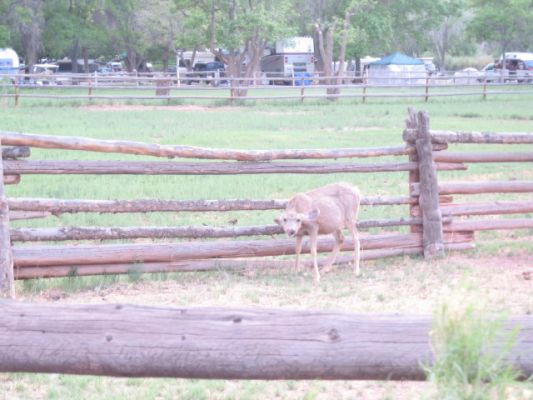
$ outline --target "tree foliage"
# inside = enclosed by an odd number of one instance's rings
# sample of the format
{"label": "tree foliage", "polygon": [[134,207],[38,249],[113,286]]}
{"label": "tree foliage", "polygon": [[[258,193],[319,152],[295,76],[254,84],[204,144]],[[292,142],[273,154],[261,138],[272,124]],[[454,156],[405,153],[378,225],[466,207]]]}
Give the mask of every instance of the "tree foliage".
{"label": "tree foliage", "polygon": [[0,46],[14,47],[30,66],[42,57],[84,59],[86,67],[88,58],[123,58],[130,70],[142,68],[148,60],[161,62],[164,67],[182,50],[210,50],[222,61],[233,76],[249,76],[258,69],[260,59],[266,46],[281,38],[297,35],[314,35],[319,69],[326,72],[334,60],[341,64],[367,55],[380,56],[395,51],[401,51],[414,56],[434,55],[437,63],[444,67],[448,53],[461,54],[472,50],[471,40],[480,45],[484,43],[497,46],[499,53],[512,50],[525,51],[533,48],[533,0],[372,0],[66,0],[0,0]]}

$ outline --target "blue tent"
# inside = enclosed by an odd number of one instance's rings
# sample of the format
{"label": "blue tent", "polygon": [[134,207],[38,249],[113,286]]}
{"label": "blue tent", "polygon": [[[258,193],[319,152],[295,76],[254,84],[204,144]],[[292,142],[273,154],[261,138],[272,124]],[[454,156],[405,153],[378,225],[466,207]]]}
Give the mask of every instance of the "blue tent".
{"label": "blue tent", "polygon": [[422,60],[414,58],[398,52],[396,52],[385,57],[371,64],[372,65],[422,65],[424,64]]}
{"label": "blue tent", "polygon": [[424,84],[427,76],[427,70],[422,60],[410,57],[401,53],[394,53],[368,65],[368,83],[374,85],[399,85],[399,86]]}

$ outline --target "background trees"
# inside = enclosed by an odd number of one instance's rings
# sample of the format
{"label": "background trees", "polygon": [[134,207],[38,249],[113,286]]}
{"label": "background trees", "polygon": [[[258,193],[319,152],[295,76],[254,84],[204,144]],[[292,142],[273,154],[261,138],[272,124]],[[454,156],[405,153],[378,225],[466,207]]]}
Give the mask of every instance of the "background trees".
{"label": "background trees", "polygon": [[130,70],[142,68],[148,59],[166,69],[180,50],[209,50],[225,63],[230,74],[236,77],[250,77],[259,67],[259,60],[265,48],[280,38],[296,35],[314,36],[319,70],[330,76],[335,72],[332,62],[336,61],[338,66],[366,55],[381,56],[394,51],[401,51],[414,56],[433,55],[438,66],[445,67],[449,53],[464,54],[486,44],[494,57],[511,50],[533,50],[533,0],[527,0],[301,0],[45,0],[0,0],[0,46],[14,47],[28,65],[35,63],[42,57],[84,59],[82,68],[86,70],[88,58],[122,58]]}

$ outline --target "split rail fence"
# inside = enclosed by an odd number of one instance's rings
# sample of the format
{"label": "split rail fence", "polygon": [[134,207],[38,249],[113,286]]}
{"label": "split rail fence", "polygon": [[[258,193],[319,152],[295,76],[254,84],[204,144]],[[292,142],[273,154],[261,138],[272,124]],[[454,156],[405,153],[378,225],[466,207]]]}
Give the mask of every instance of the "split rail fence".
{"label": "split rail fence", "polygon": [[[7,197],[4,185],[25,183],[21,176],[29,174],[255,174],[266,173],[409,172],[409,195],[397,197],[363,197],[364,206],[409,205],[409,215],[400,219],[358,221],[360,228],[409,225],[410,233],[380,233],[362,237],[363,259],[409,254],[424,254],[427,258],[440,255],[447,249],[468,249],[474,247],[474,232],[480,230],[533,228],[533,219],[462,219],[463,216],[526,214],[533,212],[533,200],[455,203],[451,196],[490,193],[533,193],[532,181],[462,182],[437,182],[438,171],[460,171],[477,162],[532,162],[533,152],[477,153],[447,151],[448,144],[465,143],[533,144],[533,133],[446,132],[430,130],[427,113],[410,111],[404,132],[404,145],[394,147],[260,151],[224,150],[1,132],[2,158],[0,165],[0,297],[14,297],[13,277],[19,279],[128,272],[132,268],[142,266],[144,272],[197,270],[226,267],[286,265],[286,261],[268,260],[258,257],[294,254],[293,240],[225,240],[158,244],[55,245],[29,246],[18,242],[140,238],[218,238],[280,234],[278,226],[96,228],[92,227],[49,228],[11,228],[10,220],[52,217],[67,213],[114,213],[258,210],[283,209],[287,200],[199,200],[183,201],[141,200],[115,201],[18,198]],[[435,361],[430,342],[431,318],[424,316],[361,315],[331,312],[192,308],[171,309],[126,305],[61,305],[29,304],[0,300],[0,372],[45,372],[123,376],[158,376],[217,379],[348,379],[425,380],[424,366]],[[31,147],[217,160],[209,162],[87,161],[30,160]],[[527,316],[516,316],[503,327],[505,332],[521,330],[505,361],[515,366],[523,379],[533,375],[533,320]],[[329,159],[390,156],[409,157],[406,162],[359,163],[319,161]],[[321,240],[319,251],[331,251],[333,241]],[[494,344],[496,350],[505,347],[503,335]],[[309,163],[279,160],[320,160]]]}
{"label": "split rail fence", "polygon": [[[405,196],[367,196],[362,199],[363,206],[409,205],[409,215],[396,219],[362,220],[358,223],[360,229],[410,225],[410,233],[385,233],[362,235],[362,260],[410,254],[423,254],[427,257],[440,256],[446,250],[472,249],[475,245],[473,233],[480,230],[533,228],[533,219],[526,214],[533,212],[533,199],[506,201],[454,203],[452,194],[507,193],[533,193],[533,181],[457,182],[437,182],[437,172],[467,170],[467,163],[490,162],[533,162],[533,152],[479,153],[445,151],[450,143],[488,143],[533,144],[533,133],[490,133],[434,131],[429,129],[429,118],[426,113],[410,111],[406,126],[403,145],[377,148],[360,148],[251,151],[174,146],[72,137],[48,136],[0,131],[2,147],[0,198],[1,196],[1,282],[3,293],[10,292],[14,279],[126,273],[132,270],[144,272],[161,272],[269,266],[286,267],[293,263],[277,257],[294,254],[294,241],[282,238],[257,239],[256,237],[282,234],[281,228],[275,225],[213,227],[199,226],[11,228],[10,221],[21,219],[44,218],[69,213],[124,213],[259,210],[284,209],[287,199],[259,200],[242,199],[232,200],[97,200],[6,197],[4,184],[22,184],[21,176],[28,174],[172,174],[200,175],[251,174],[307,174],[409,172],[409,194]],[[215,160],[225,161],[88,161],[36,160],[28,159],[31,147]],[[232,238],[253,235],[249,240],[222,240],[163,243],[76,244],[19,245],[24,242],[94,240],[119,240],[143,238]],[[330,161],[342,158],[375,157],[392,155],[409,157],[404,163],[395,161],[366,163]],[[524,218],[502,219],[466,219],[462,216],[525,214]],[[323,238],[318,245],[319,252],[332,250],[333,239]],[[347,240],[342,250],[353,248],[352,240]],[[339,262],[346,262],[349,257],[341,257]],[[284,160],[314,160],[297,162]]]}

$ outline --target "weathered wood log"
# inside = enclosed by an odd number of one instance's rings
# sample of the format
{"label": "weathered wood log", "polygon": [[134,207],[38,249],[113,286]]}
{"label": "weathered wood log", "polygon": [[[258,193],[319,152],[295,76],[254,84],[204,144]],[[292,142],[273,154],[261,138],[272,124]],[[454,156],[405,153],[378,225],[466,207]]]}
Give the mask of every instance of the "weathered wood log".
{"label": "weathered wood log", "polygon": [[4,175],[4,184],[19,184],[21,180],[21,176],[19,175]]}
{"label": "weathered wood log", "polygon": [[154,144],[130,141],[101,140],[82,137],[74,137],[39,135],[23,133],[0,131],[0,136],[5,144],[18,145],[46,148],[94,151],[99,152],[147,155],[161,157],[171,157],[226,160],[247,161],[267,161],[281,159],[326,159],[404,155],[410,151],[403,146],[368,148],[314,149],[259,150],[215,149],[178,145],[178,146]]}
{"label": "weathered wood log", "polygon": [[[284,209],[288,201],[284,199],[266,200],[236,200],[232,199],[224,200],[158,200],[154,199],[136,200],[76,200],[33,198],[9,198],[8,203],[11,210],[32,211],[46,211],[56,214],[86,212],[111,213],[148,212],[194,212],[217,211],[264,210]],[[360,200],[362,205],[399,205],[417,203],[418,199],[405,196],[389,197],[364,197]]]}
{"label": "weathered wood log", "polygon": [[[416,114],[413,110],[409,110],[408,115],[405,122],[406,129],[417,129],[417,119]],[[408,181],[409,181],[409,185],[420,182],[420,177],[419,170],[418,168],[408,172],[409,176]],[[409,153],[409,161],[418,163],[419,159],[416,153],[416,148],[413,142],[406,142],[406,146],[413,150]],[[418,205],[418,197],[414,197],[413,193],[410,193],[410,197],[411,201],[409,205],[409,214],[412,219],[413,217],[413,207],[415,204]],[[416,226],[411,226],[410,231],[413,233],[422,233],[422,227],[415,225]],[[434,148],[431,149],[435,150]]]}
{"label": "weathered wood log", "polygon": [[439,196],[437,175],[435,170],[432,156],[431,141],[429,130],[429,117],[426,112],[420,111],[417,115],[417,126],[418,134],[415,144],[417,150],[420,181],[420,186],[419,204],[421,211],[423,236],[424,256],[427,260],[436,257],[440,257],[444,255],[443,229],[442,216],[439,206]]}
{"label": "weathered wood log", "polygon": [[[533,133],[525,132],[502,133],[490,132],[469,132],[457,131],[459,132],[449,131],[431,130],[430,133],[432,141],[438,143],[472,143],[495,144],[533,144]],[[408,142],[413,142],[416,140],[417,134],[416,130],[411,128],[405,128],[403,135],[404,140]]]}
{"label": "weathered wood log", "polygon": [[[179,262],[104,264],[65,266],[51,266],[19,267],[15,268],[15,279],[30,279],[75,276],[81,276],[138,273],[156,273],[189,272],[222,270],[268,269],[266,268],[292,270],[294,266],[294,260],[264,259],[259,258],[255,259],[221,259],[199,260],[188,260]],[[412,247],[408,248],[399,248],[367,250],[361,253],[361,260],[371,260],[384,258],[420,254],[424,253],[422,247]],[[447,251],[460,251],[474,249],[476,244],[470,242],[444,244]],[[348,264],[354,261],[352,255],[344,255],[337,258],[336,265]],[[314,262],[310,259],[303,259],[301,264],[311,268]],[[328,258],[323,258],[318,261],[319,266],[324,266]]]}
{"label": "weathered wood log", "polygon": [[[289,255],[295,253],[295,245],[294,240],[286,239],[272,240],[225,241],[143,244],[120,244],[61,246],[13,246],[13,255],[15,267],[50,265],[107,264],[114,263],[155,262],[169,262],[210,258],[239,258]],[[417,234],[380,234],[361,237],[361,246],[362,250],[418,247],[422,245],[421,236]],[[445,237],[446,242],[453,243],[467,242],[471,240],[470,233],[452,233]],[[332,250],[334,240],[329,237],[323,237],[318,240],[318,252],[328,252]],[[353,238],[347,238],[342,247],[342,251],[353,251]],[[309,245],[305,243],[302,252],[309,253]]]}
{"label": "weathered wood log", "polygon": [[[490,202],[468,203],[442,204],[441,207],[442,214],[446,216],[463,215],[487,215],[510,214],[516,214],[533,212],[533,201],[529,201],[498,201]],[[414,216],[420,216],[420,207],[414,206]]]}
{"label": "weathered wood log", "polygon": [[[317,163],[281,162],[272,163],[268,162],[203,162],[195,163],[173,162],[123,161],[81,161],[77,160],[67,161],[41,160],[7,160],[4,166],[4,174],[124,174],[147,175],[211,175],[246,174],[290,173],[299,174],[323,174],[356,172],[360,173],[379,172],[396,172],[407,171],[417,168],[416,163],[366,163],[362,164],[344,163],[327,163],[321,164]],[[463,170],[467,169],[466,165],[455,163],[438,163],[437,170]]]}
{"label": "weathered wood log", "polygon": [[[36,372],[141,377],[165,377],[223,379],[345,379],[422,380],[426,378],[423,366],[434,362],[430,336],[432,318],[428,316],[384,315],[364,315],[317,311],[282,311],[269,309],[167,308],[120,304],[100,305],[58,305],[12,302],[0,301],[0,372]],[[505,361],[519,370],[522,378],[533,374],[533,355],[529,350],[533,344],[533,318],[529,316],[511,317],[503,328],[503,332],[520,332]],[[494,350],[506,347],[506,334],[497,337]]]}
{"label": "weathered wood log", "polygon": [[[439,183],[439,192],[441,195],[460,194],[472,194],[495,193],[524,193],[533,192],[533,181],[489,181],[487,182],[443,182]],[[420,195],[420,185],[416,183],[411,185],[411,193],[414,195]]]}
{"label": "weathered wood log", "polygon": [[[52,215],[52,213],[45,211],[16,211],[10,210],[9,217],[10,221],[19,220],[37,219],[44,218],[48,217]],[[8,203],[9,205],[9,201],[8,199]]]}
{"label": "weathered wood log", "polygon": [[533,219],[529,218],[530,219],[501,219],[479,220],[474,220],[454,221],[444,226],[444,231],[448,232],[461,231],[470,231],[493,230],[502,230],[533,229]]}
{"label": "weathered wood log", "polygon": [[14,298],[15,294],[13,262],[12,250],[10,236],[10,230],[9,209],[4,187],[3,164],[4,160],[0,157],[0,298]]}
{"label": "weathered wood log", "polygon": [[496,153],[482,153],[460,152],[433,152],[433,158],[435,162],[480,163],[505,162],[529,162],[533,161],[533,152]]}
{"label": "weathered wood log", "polygon": [[[70,227],[48,228],[20,228],[12,229],[10,233],[11,240],[24,242],[37,241],[95,240],[114,240],[144,238],[158,239],[163,238],[221,238],[245,236],[269,236],[283,233],[283,229],[277,225],[260,225],[256,226],[227,226],[223,227],[201,226],[163,227],[158,226],[146,227]],[[399,226],[421,225],[421,218],[401,218],[390,220],[366,220],[358,221],[357,225],[359,229],[364,230],[369,228]]]}
{"label": "weathered wood log", "polygon": [[20,146],[18,147],[2,147],[2,159],[8,159],[25,158],[30,156],[31,152],[30,147],[26,146]]}

